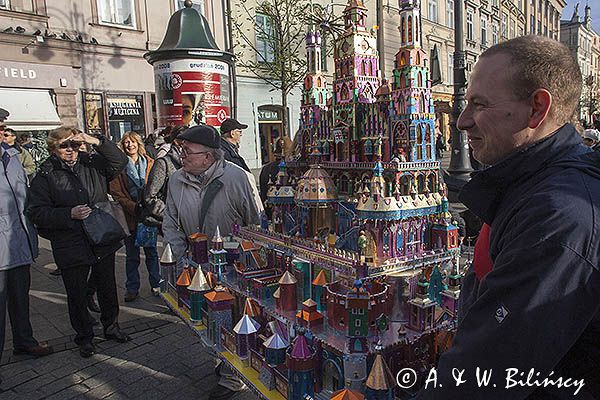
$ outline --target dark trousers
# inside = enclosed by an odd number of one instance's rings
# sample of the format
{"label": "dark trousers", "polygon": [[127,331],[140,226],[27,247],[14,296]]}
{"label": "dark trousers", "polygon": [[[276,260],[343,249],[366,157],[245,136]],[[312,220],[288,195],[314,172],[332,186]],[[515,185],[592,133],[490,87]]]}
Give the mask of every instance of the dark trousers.
{"label": "dark trousers", "polygon": [[70,319],[72,326],[76,332],[75,343],[80,344],[92,342],[94,336],[92,318],[87,307],[86,296],[88,292],[88,278],[91,269],[91,278],[96,285],[98,301],[101,312],[100,320],[105,330],[117,321],[119,310],[115,277],[115,254],[113,253],[91,266],[81,266],[62,269],[62,278],[67,294],[67,299]]}
{"label": "dark trousers", "polygon": [[6,311],[8,309],[11,325],[13,338],[13,347],[17,350],[22,350],[36,346],[38,343],[33,337],[33,333],[29,313],[29,292],[31,280],[30,273],[30,266],[26,265],[4,271],[0,271],[0,357],[4,349],[5,337]]}

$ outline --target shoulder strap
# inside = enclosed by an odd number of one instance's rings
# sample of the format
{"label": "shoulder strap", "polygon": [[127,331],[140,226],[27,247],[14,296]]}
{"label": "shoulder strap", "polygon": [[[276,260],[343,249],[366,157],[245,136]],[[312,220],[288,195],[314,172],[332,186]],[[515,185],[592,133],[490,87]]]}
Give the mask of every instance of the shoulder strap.
{"label": "shoulder strap", "polygon": [[221,189],[224,185],[219,179],[215,179],[207,186],[202,202],[200,212],[200,218],[199,225],[200,229],[203,229],[206,214],[216,195]]}

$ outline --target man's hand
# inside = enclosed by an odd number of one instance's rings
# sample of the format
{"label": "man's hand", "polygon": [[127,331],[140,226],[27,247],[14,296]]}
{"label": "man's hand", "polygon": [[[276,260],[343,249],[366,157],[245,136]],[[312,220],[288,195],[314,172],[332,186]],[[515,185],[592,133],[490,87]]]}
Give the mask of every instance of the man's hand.
{"label": "man's hand", "polygon": [[71,210],[71,218],[74,219],[79,220],[83,220],[87,218],[90,214],[92,210],[92,209],[86,205],[80,205],[73,207]]}
{"label": "man's hand", "polygon": [[100,143],[99,139],[95,137],[82,132],[82,133],[76,135],[71,138],[71,140],[75,141],[84,142],[88,144],[96,146],[100,144]]}

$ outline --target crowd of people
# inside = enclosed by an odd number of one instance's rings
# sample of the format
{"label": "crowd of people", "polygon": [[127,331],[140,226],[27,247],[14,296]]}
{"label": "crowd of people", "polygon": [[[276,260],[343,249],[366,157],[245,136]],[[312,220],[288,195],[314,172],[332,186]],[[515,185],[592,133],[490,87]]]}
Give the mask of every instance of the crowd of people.
{"label": "crowd of people", "polygon": [[[437,390],[421,390],[418,399],[501,399],[566,398],[561,387],[520,385],[507,394],[505,387],[479,386],[474,379],[454,385],[456,367],[474,373],[477,368],[502,371],[512,368],[585,380],[581,398],[600,397],[600,258],[598,231],[600,224],[600,157],[599,150],[600,135],[597,129],[576,130],[570,122],[575,112],[582,86],[580,69],[564,44],[539,36],[524,36],[490,47],[480,57],[471,75],[466,97],[469,103],[456,124],[467,133],[474,158],[486,167],[473,175],[460,194],[460,199],[483,223],[475,248],[474,260],[464,279],[460,296],[459,323],[452,347],[441,356],[437,369]],[[30,284],[29,267],[37,255],[37,234],[48,239],[66,290],[69,315],[82,358],[95,354],[93,325],[97,323],[89,311],[99,312],[105,339],[126,342],[131,338],[120,329],[114,254],[125,242],[126,302],[135,301],[140,292],[140,252],[143,247],[151,291],[158,295],[159,279],[157,236],[162,234],[180,265],[186,256],[188,237],[196,232],[229,234],[232,225],[260,224],[268,183],[274,180],[281,159],[290,154],[291,141],[278,140],[278,158],[262,169],[259,192],[254,178],[238,150],[245,125],[231,118],[223,123],[220,132],[208,125],[169,127],[158,136],[143,140],[139,133],[127,132],[118,145],[100,135],[88,135],[75,128],[61,127],[49,133],[47,142],[50,156],[36,167],[24,141],[20,143],[15,132],[0,124],[3,140],[0,152],[4,173],[0,177],[0,221],[6,229],[0,231],[0,354],[4,343],[5,312],[9,310],[16,354],[51,355],[52,347],[34,340],[29,319],[28,293]],[[117,202],[123,212],[123,237],[93,241],[86,220],[97,212],[100,204]],[[241,383],[225,370],[220,370],[225,385],[236,391]],[[328,245],[335,246],[336,236],[334,230],[328,232]]]}

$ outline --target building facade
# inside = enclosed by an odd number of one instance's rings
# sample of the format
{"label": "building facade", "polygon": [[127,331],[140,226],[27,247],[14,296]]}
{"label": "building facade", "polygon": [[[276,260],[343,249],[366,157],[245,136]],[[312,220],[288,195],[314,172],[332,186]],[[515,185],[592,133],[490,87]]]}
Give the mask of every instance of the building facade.
{"label": "building facade", "polygon": [[570,19],[560,21],[560,41],[570,48],[572,53],[579,63],[584,83],[581,97],[578,109],[578,119],[585,125],[592,123],[592,116],[595,107],[594,104],[599,98],[594,96],[597,92],[598,61],[594,58],[598,53],[594,51],[594,42],[598,43],[598,35],[592,27],[591,20],[591,9],[589,5],[585,6],[583,19],[581,19],[577,4]]}
{"label": "building facade", "polygon": [[[183,6],[183,0],[86,0],[80,1],[58,0],[5,0],[0,2],[0,51],[3,59],[0,68],[0,106],[12,113],[6,122],[21,131],[43,132],[63,124],[76,126],[88,132],[104,133],[116,141],[127,131],[135,131],[143,135],[153,132],[155,128],[154,79],[152,67],[144,60],[143,54],[149,50],[157,48],[163,38],[170,15]],[[222,2],[217,0],[194,0],[194,7],[204,13],[219,45],[225,47],[227,35]]]}

